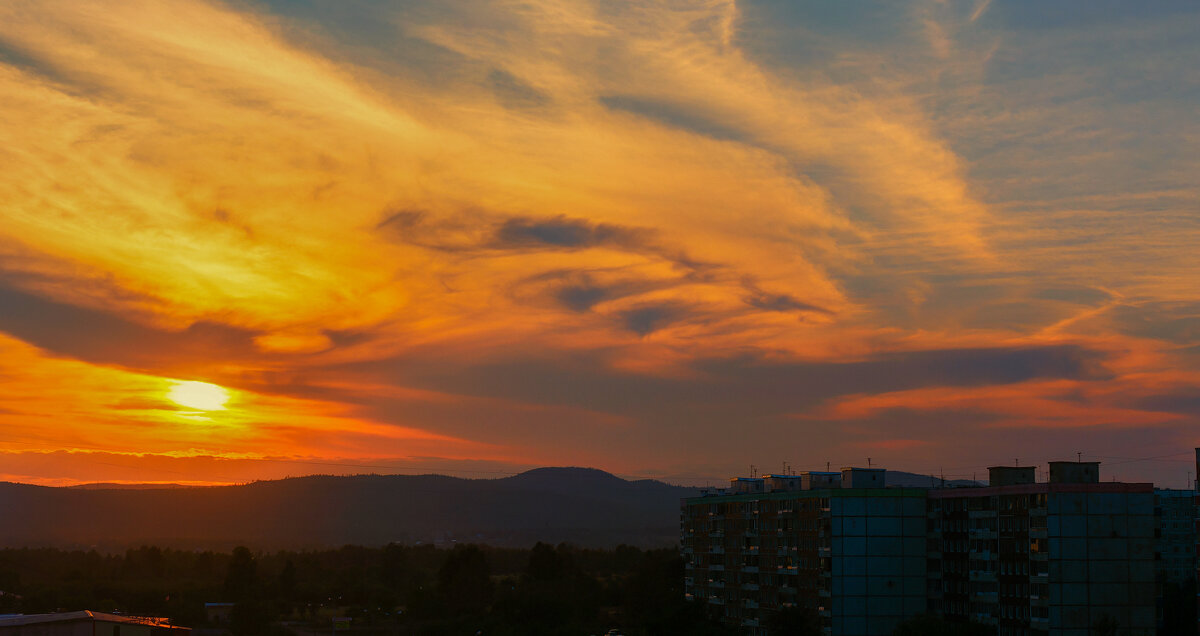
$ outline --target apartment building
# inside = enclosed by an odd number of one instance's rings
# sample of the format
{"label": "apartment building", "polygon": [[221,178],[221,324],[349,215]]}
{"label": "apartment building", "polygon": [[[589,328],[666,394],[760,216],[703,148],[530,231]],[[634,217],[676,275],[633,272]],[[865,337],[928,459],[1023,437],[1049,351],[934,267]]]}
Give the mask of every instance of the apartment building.
{"label": "apartment building", "polygon": [[[1155,489],[1156,546],[1158,614],[1159,632],[1167,634],[1182,633],[1187,623],[1187,614],[1194,612],[1194,593],[1197,571],[1195,523],[1196,519],[1195,490]],[[1186,608],[1185,604],[1193,604],[1192,608]]]}
{"label": "apartment building", "polygon": [[789,606],[807,607],[818,614],[826,634],[833,636],[870,636],[890,633],[898,622],[926,611],[926,489],[890,489],[884,487],[884,469],[845,468],[840,472],[810,472],[799,475],[769,475],[764,478],[734,478],[728,490],[683,500],[681,545],[685,560],[687,597],[711,605],[727,624],[741,626],[747,634],[763,634],[772,613]]}
{"label": "apartment building", "polygon": [[1152,484],[1099,482],[1099,462],[1051,462],[1048,482],[1036,483],[1034,467],[994,467],[989,470],[989,487],[931,490],[928,496],[930,520],[929,541],[930,611],[948,617],[966,619],[996,626],[999,636],[1088,636],[1098,624],[1115,623],[1124,635],[1149,636],[1157,629],[1154,494]]}
{"label": "apartment building", "polygon": [[1155,489],[1155,515],[1158,531],[1156,544],[1159,578],[1162,583],[1184,584],[1195,580],[1197,572],[1196,545],[1196,521],[1195,490]]}
{"label": "apartment building", "polygon": [[926,612],[996,626],[999,636],[1088,636],[1098,624],[1115,625],[1127,636],[1150,636],[1156,628],[1155,496],[1152,484],[1100,482],[1098,462],[1051,462],[1048,482],[1037,482],[1034,467],[992,467],[987,487],[934,489],[886,488],[883,469],[846,468],[841,471],[731,479],[729,488],[682,500],[681,545],[686,567],[685,593],[749,635],[763,634],[774,612],[793,606],[810,608],[819,616],[825,633],[831,636],[872,636],[889,634],[898,622]]}

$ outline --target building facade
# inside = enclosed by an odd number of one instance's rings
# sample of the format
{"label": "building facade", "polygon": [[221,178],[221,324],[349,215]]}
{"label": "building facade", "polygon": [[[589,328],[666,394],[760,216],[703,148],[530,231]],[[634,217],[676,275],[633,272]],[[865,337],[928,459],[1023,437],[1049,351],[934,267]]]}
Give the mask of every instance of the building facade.
{"label": "building facade", "polygon": [[1122,635],[1149,636],[1157,632],[1154,494],[1152,484],[1100,482],[1097,462],[1052,462],[1049,482],[1035,484],[1033,467],[992,467],[988,487],[930,490],[930,612],[995,626],[999,636],[1089,636],[1095,626],[1106,621],[1119,625]]}
{"label": "building facade", "polygon": [[1155,489],[1155,498],[1157,582],[1158,588],[1158,617],[1160,633],[1183,633],[1184,627],[1190,619],[1186,615],[1195,612],[1195,592],[1197,568],[1195,523],[1196,519],[1195,490]]}
{"label": "building facade", "polygon": [[791,606],[808,608],[819,616],[824,633],[833,636],[888,635],[901,620],[927,613],[996,626],[999,636],[1086,636],[1106,621],[1128,636],[1150,636],[1156,629],[1155,495],[1152,484],[1100,482],[1098,462],[1052,462],[1048,482],[1036,483],[1034,467],[994,467],[987,487],[932,489],[886,488],[883,469],[846,468],[840,473],[820,472],[733,479],[729,489],[682,501],[681,536],[688,598],[706,604],[728,624],[739,626],[749,635],[762,634],[774,613]]}
{"label": "building facade", "polygon": [[922,489],[885,489],[883,469],[846,468],[841,473],[815,472],[795,476],[771,475],[761,479],[734,478],[728,491],[683,500],[681,546],[685,561],[685,591],[690,599],[711,605],[727,624],[741,626],[747,634],[763,634],[772,614],[791,605],[807,608],[818,615],[826,633],[835,636],[867,636],[890,633],[897,623],[926,610],[926,491]]}

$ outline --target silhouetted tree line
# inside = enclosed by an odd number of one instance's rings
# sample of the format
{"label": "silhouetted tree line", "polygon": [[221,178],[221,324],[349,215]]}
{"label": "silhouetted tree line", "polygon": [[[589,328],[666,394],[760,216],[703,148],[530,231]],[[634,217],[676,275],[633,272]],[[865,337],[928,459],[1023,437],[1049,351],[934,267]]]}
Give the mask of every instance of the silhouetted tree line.
{"label": "silhouetted tree line", "polygon": [[[715,636],[737,634],[708,615],[708,604],[684,601],[682,560],[674,549],[646,550],[625,546],[603,551],[540,543],[526,550],[463,545],[450,549],[392,544],[379,548],[351,546],[331,550],[255,553],[241,546],[230,552],[167,550],[148,545],[119,554],[51,549],[0,549],[0,614],[88,610],[169,617],[181,626],[206,626],[204,602],[234,602],[229,630],[238,636],[287,634],[289,625],[328,633],[333,616],[351,617],[353,635],[508,635],[541,636],[603,634],[614,627],[627,636]],[[1164,586],[1164,634],[1195,633],[1195,584]],[[995,628],[920,616],[898,626],[893,636],[988,636]],[[817,616],[810,610],[794,607],[773,614],[765,627],[778,636],[817,636],[820,632]],[[1092,628],[1095,634],[1115,633],[1114,626],[1100,622]]]}
{"label": "silhouetted tree line", "polygon": [[379,548],[349,546],[332,550],[255,553],[241,546],[230,552],[168,550],[147,546],[117,554],[49,549],[0,549],[0,613],[33,613],[84,609],[140,615],[166,616],[182,626],[206,626],[204,602],[234,602],[229,629],[238,636],[287,632],[287,625],[310,626],[328,634],[333,616],[351,617],[355,634],[406,635],[511,635],[603,634],[614,627],[627,635],[715,635],[734,634],[707,615],[707,605],[684,600],[682,560],[673,549],[647,550],[621,546],[611,551],[539,544],[525,551],[464,544],[451,549],[393,544]]}

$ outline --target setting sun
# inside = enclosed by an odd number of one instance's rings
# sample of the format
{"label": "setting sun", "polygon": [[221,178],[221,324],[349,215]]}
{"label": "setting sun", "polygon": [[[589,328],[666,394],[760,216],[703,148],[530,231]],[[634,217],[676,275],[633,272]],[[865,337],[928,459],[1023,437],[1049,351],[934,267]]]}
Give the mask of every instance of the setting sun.
{"label": "setting sun", "polygon": [[219,386],[208,383],[195,381],[179,381],[169,390],[168,399],[182,406],[203,411],[223,410],[230,396],[227,390]]}

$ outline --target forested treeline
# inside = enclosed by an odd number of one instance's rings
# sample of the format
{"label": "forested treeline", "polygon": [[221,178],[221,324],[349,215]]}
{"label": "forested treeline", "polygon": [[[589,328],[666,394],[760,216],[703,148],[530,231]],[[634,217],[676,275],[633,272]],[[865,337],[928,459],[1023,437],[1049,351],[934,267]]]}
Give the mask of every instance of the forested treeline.
{"label": "forested treeline", "polygon": [[147,546],[117,554],[49,549],[0,549],[0,613],[36,613],[78,609],[169,617],[178,624],[197,627],[206,625],[204,602],[234,602],[231,630],[236,634],[263,634],[281,630],[283,620],[302,629],[307,623],[328,631],[332,616],[352,617],[355,630],[395,634],[601,634],[616,627],[626,634],[729,634],[705,615],[705,606],[684,601],[682,561],[673,549],[645,551],[623,545],[613,550],[580,549],[567,545],[551,546],[540,543],[527,551],[468,545],[447,549],[392,544],[381,548],[350,546],[332,550],[255,553],[240,547],[231,553],[173,550]]}

